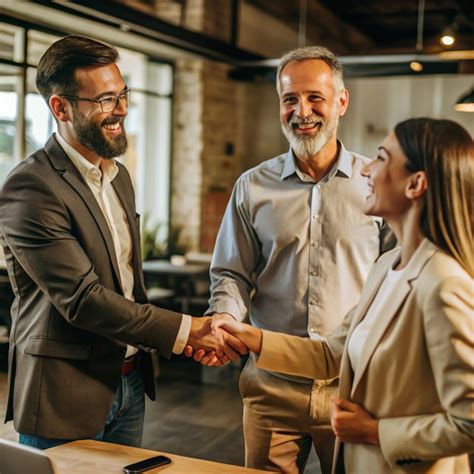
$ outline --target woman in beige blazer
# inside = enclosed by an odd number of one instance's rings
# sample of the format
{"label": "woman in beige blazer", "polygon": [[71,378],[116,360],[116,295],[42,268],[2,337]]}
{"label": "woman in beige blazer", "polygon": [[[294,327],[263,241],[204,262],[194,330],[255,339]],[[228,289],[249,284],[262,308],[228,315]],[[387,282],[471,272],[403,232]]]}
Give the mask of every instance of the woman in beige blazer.
{"label": "woman in beige blazer", "polygon": [[[379,148],[377,157],[361,173],[367,177],[370,191],[365,204],[365,213],[385,218],[396,234],[400,247],[382,256],[371,271],[358,304],[346,317],[341,326],[325,340],[313,340],[262,330],[224,318],[214,320],[215,331],[220,327],[236,334],[258,356],[257,367],[322,380],[340,375],[340,393],[333,399],[332,426],[337,436],[333,472],[362,473],[424,472],[437,473],[469,473],[468,453],[474,451],[474,391],[473,257],[472,240],[474,151],[471,137],[463,128],[449,120],[413,119],[398,124]],[[208,354],[202,361],[212,365],[215,360]]]}

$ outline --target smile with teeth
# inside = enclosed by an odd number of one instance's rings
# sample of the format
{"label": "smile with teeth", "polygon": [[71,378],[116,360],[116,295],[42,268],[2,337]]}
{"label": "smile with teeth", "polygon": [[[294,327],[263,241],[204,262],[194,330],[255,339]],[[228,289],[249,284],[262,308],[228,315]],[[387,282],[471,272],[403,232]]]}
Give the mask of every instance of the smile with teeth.
{"label": "smile with teeth", "polygon": [[106,129],[112,131],[118,131],[121,127],[120,122],[118,122],[111,124],[107,124],[103,126]]}
{"label": "smile with teeth", "polygon": [[320,125],[319,121],[318,123],[314,122],[311,122],[307,123],[292,123],[293,127],[299,130],[306,131],[315,129]]}

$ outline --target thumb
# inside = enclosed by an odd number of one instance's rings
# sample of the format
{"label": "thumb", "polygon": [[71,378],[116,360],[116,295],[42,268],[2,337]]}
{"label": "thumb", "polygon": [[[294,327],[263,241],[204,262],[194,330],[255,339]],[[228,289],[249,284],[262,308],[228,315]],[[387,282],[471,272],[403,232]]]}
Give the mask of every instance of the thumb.
{"label": "thumb", "polygon": [[211,327],[212,329],[213,334],[214,333],[218,331],[218,329],[223,329],[233,334],[235,334],[239,333],[239,324],[238,322],[234,320],[230,320],[226,318],[213,318]]}

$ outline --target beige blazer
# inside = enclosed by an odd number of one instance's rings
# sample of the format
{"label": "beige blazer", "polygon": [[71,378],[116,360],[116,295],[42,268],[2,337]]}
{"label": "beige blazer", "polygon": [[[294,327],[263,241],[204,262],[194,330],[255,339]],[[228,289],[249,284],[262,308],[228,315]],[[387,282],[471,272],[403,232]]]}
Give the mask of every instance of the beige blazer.
{"label": "beige blazer", "polygon": [[[4,249],[8,272],[15,296],[11,311],[12,319],[9,356],[9,382],[6,421],[13,419],[18,432],[52,438],[82,438],[95,436],[103,427],[119,384],[127,343],[149,351],[153,348],[166,357],[170,356],[183,316],[147,304],[141,264],[139,226],[131,180],[124,166],[118,163],[119,171],[112,184],[123,206],[131,234],[135,303],[124,298],[110,229],[89,187],[55,139],[51,136],[45,147],[18,165],[4,182],[0,195],[0,238]],[[141,362],[147,394],[154,399],[154,379],[149,353],[142,352]]]}
{"label": "beige blazer", "polygon": [[474,452],[474,351],[473,280],[457,262],[425,239],[412,257],[396,287],[396,296],[386,301],[365,344],[359,366],[353,371],[347,352],[347,341],[356,326],[364,317],[390,267],[399,257],[398,248],[383,255],[373,268],[364,287],[359,304],[348,314],[339,328],[323,342],[283,334],[264,331],[262,351],[256,364],[259,368],[318,379],[332,378],[340,373],[340,396],[361,405],[379,420],[380,446],[336,442],[333,473],[392,473],[401,472],[446,473],[469,473],[468,456],[462,453]]}

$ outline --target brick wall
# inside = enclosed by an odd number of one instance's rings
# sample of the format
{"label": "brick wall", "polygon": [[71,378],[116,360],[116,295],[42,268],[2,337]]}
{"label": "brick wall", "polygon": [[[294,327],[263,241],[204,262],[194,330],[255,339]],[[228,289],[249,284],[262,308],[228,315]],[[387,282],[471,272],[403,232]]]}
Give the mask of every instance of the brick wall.
{"label": "brick wall", "polygon": [[181,243],[187,245],[189,249],[195,251],[199,249],[201,221],[202,165],[201,160],[203,145],[202,118],[202,71],[203,63],[199,60],[180,60],[176,62],[174,91],[173,138],[171,199],[171,225],[182,228],[181,237]]}

